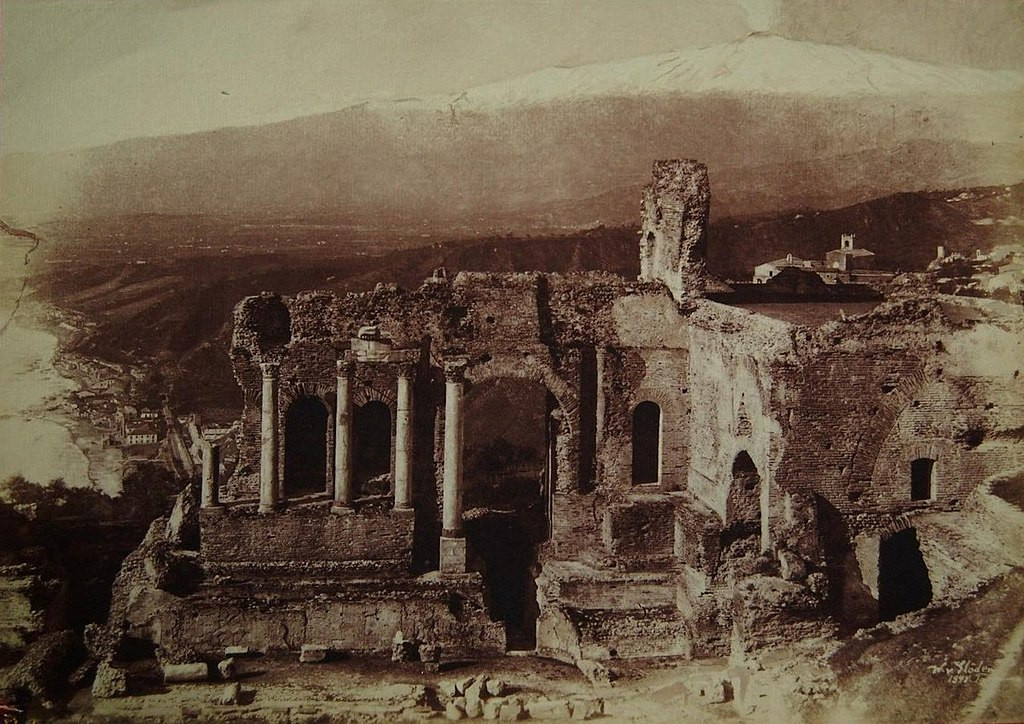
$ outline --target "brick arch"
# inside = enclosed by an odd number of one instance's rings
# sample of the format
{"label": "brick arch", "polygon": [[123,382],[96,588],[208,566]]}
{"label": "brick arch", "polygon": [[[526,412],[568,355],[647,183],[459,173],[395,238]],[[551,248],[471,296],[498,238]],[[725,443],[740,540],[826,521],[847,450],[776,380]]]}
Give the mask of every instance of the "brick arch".
{"label": "brick arch", "polygon": [[304,398],[316,400],[324,407],[327,418],[325,446],[326,464],[324,493],[330,493],[333,488],[334,465],[335,427],[333,423],[335,412],[335,404],[329,399],[335,395],[336,390],[327,384],[303,382],[289,382],[280,386],[278,392],[278,466],[279,496],[282,500],[286,498],[286,456],[288,448],[288,413],[295,402]]}
{"label": "brick arch", "polygon": [[388,406],[394,416],[397,403],[397,388],[393,389],[387,388],[383,390],[371,385],[354,385],[352,393],[352,404],[356,407],[360,407],[371,401],[378,401]]}
{"label": "brick arch", "polygon": [[287,382],[280,385],[278,393],[279,408],[283,412],[300,397],[312,397],[323,403],[329,412],[333,412],[334,406],[329,399],[336,394],[336,390],[332,385],[316,382]]}
{"label": "brick arch", "polygon": [[853,481],[866,482],[873,479],[877,461],[885,441],[895,426],[900,416],[910,405],[926,384],[925,375],[923,369],[904,375],[892,391],[879,397],[878,410],[864,430],[851,457],[851,462],[842,478],[842,483],[849,483]]}
{"label": "brick arch", "polygon": [[554,371],[548,363],[524,362],[510,358],[504,357],[475,365],[467,369],[466,379],[473,384],[481,384],[485,382],[505,378],[521,379],[535,382],[545,387],[555,399],[564,416],[564,422],[574,435],[578,429],[579,401],[571,386]]}
{"label": "brick arch", "polygon": [[554,397],[561,414],[557,416],[557,428],[555,442],[557,466],[555,472],[555,493],[579,492],[581,482],[579,468],[580,442],[579,400],[570,384],[558,375],[547,360],[521,359],[510,356],[502,356],[474,365],[466,370],[466,380],[473,384],[481,384],[488,381],[507,378],[528,380],[540,384]]}

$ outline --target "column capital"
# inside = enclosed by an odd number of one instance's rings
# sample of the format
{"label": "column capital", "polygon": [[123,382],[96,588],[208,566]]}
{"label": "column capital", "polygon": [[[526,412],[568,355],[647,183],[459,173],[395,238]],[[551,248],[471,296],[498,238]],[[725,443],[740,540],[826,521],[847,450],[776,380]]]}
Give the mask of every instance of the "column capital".
{"label": "column capital", "polygon": [[464,382],[466,370],[468,366],[468,357],[464,356],[446,358],[443,363],[444,369],[444,375],[446,382],[453,382],[460,383]]}
{"label": "column capital", "polygon": [[280,364],[276,362],[260,362],[260,367],[264,379],[276,379],[279,374]]}
{"label": "column capital", "polygon": [[408,361],[406,362],[402,362],[396,363],[395,367],[398,379],[402,379],[410,380],[415,376],[416,364],[415,362]]}
{"label": "column capital", "polygon": [[347,377],[351,375],[354,369],[354,363],[349,359],[344,358],[336,360],[336,369],[338,377]]}

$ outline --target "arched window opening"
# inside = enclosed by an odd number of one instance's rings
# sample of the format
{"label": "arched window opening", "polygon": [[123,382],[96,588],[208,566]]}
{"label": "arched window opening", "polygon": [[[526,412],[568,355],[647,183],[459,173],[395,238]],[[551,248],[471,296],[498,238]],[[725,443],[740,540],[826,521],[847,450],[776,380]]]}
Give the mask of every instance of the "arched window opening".
{"label": "arched window opening", "polygon": [[360,493],[386,493],[388,490],[373,488],[368,490],[365,483],[389,474],[391,470],[392,425],[390,408],[384,403],[378,400],[372,400],[354,409],[354,463],[353,467],[354,479]]}
{"label": "arched window opening", "polygon": [[915,501],[926,500],[930,500],[934,498],[934,468],[935,460],[928,458],[920,458],[911,461],[911,500]]}
{"label": "arched window opening", "polygon": [[660,407],[654,402],[646,401],[638,404],[633,413],[632,438],[632,483],[637,484],[659,483],[661,478],[662,434],[662,417]]}
{"label": "arched window opening", "polygon": [[285,497],[295,497],[326,492],[328,444],[327,439],[329,411],[322,401],[314,397],[301,396],[288,407],[285,423],[285,465],[283,486]]}
{"label": "arched window opening", "polygon": [[747,451],[741,451],[735,458],[732,468],[732,480],[727,499],[726,525],[736,528],[739,535],[748,535],[759,534],[761,518],[760,503],[761,481],[756,466]]}

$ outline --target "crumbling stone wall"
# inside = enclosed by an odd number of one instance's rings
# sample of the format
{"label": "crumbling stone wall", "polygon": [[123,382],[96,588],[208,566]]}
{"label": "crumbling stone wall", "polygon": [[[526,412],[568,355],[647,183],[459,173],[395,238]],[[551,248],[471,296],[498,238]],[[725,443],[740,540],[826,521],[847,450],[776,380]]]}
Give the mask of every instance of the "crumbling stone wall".
{"label": "crumbling stone wall", "polygon": [[702,163],[691,160],[654,161],[653,182],[644,190],[641,212],[640,279],[651,281],[663,281],[678,302],[699,295],[703,292],[703,261],[707,244],[707,232],[710,204],[710,190],[707,169]]}

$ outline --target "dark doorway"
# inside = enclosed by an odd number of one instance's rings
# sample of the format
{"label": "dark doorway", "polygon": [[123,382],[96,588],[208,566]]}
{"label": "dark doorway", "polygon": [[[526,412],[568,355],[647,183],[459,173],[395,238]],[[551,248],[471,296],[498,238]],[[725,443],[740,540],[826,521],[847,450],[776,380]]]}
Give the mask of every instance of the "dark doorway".
{"label": "dark doorway", "polygon": [[365,482],[389,474],[391,470],[391,410],[385,403],[372,399],[354,410],[354,442],[355,446],[353,471],[356,484],[362,493],[369,492],[362,489]]}
{"label": "dark doorway", "polygon": [[327,434],[329,413],[326,405],[318,398],[303,396],[295,400],[290,406],[286,415],[285,428],[285,452],[284,493],[287,498],[326,492],[327,464]]}
{"label": "dark doorway", "polygon": [[465,425],[466,534],[473,552],[478,558],[489,597],[488,606],[491,618],[505,623],[508,649],[532,649],[536,646],[535,632],[538,609],[536,602],[536,548],[549,534],[549,497],[553,487],[554,447],[551,412],[557,405],[544,386],[533,381],[505,378],[474,385],[467,394]]}
{"label": "dark doorway", "polygon": [[880,620],[891,621],[901,614],[920,609],[928,605],[932,598],[932,588],[927,568],[921,552],[916,529],[908,528],[881,541],[879,552],[878,595]]}
{"label": "dark doorway", "polygon": [[632,483],[637,484],[659,483],[660,479],[661,457],[661,410],[655,402],[645,401],[637,405],[633,413],[632,438]]}
{"label": "dark doorway", "polygon": [[920,458],[911,461],[911,500],[929,500],[933,498],[933,484],[934,460],[927,458]]}

